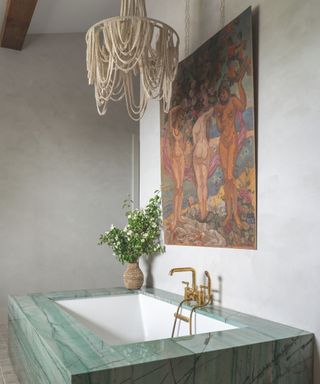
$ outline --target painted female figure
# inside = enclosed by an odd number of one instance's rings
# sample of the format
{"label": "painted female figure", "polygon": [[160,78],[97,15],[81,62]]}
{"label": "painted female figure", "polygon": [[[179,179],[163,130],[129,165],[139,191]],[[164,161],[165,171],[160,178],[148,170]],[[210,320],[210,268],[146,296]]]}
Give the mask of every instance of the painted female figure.
{"label": "painted female figure", "polygon": [[238,78],[238,83],[239,99],[236,95],[231,95],[229,84],[226,82],[222,82],[218,90],[219,103],[214,108],[214,112],[216,119],[218,129],[220,133],[219,148],[220,162],[224,175],[224,186],[226,210],[226,217],[223,225],[229,224],[233,216],[236,225],[240,228],[242,227],[238,212],[237,191],[235,181],[234,172],[238,151],[238,136],[236,131],[235,122],[237,112],[243,112],[246,108],[247,101],[245,92],[242,83],[242,79],[246,71],[242,70]]}
{"label": "painted female figure", "polygon": [[181,221],[181,215],[183,196],[183,186],[185,166],[185,156],[184,158],[185,142],[183,132],[184,123],[185,115],[184,109],[179,105],[170,109],[168,119],[169,127],[169,131],[172,136],[173,140],[172,151],[171,155],[172,163],[172,170],[175,183],[175,188],[173,200],[173,218],[171,228],[173,230],[175,229],[178,221]]}
{"label": "painted female figure", "polygon": [[207,135],[207,126],[212,116],[213,110],[213,106],[209,110],[201,114],[201,115],[194,124],[192,132],[194,148],[193,153],[193,166],[196,179],[196,184],[198,201],[199,205],[200,215],[200,221],[203,222],[205,221],[208,214],[208,184],[209,164],[210,160],[209,141]]}

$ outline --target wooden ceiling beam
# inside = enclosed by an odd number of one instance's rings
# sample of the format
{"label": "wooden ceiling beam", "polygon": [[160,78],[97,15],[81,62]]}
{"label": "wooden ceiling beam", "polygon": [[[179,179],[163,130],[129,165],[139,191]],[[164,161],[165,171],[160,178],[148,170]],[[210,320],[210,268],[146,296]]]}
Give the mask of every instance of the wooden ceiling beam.
{"label": "wooden ceiling beam", "polygon": [[30,24],[37,2],[37,0],[7,0],[6,10],[1,33],[0,39],[0,43],[1,47],[3,47],[17,50],[21,50],[23,46],[26,34]]}

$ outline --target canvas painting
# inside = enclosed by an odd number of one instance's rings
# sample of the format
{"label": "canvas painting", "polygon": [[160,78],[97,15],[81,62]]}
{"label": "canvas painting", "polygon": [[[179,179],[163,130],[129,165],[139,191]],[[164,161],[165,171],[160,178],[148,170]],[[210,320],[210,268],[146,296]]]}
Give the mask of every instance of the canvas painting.
{"label": "canvas painting", "polygon": [[256,178],[255,155],[254,104],[252,56],[252,23],[251,8],[249,8],[179,64],[178,72],[173,87],[171,106],[168,114],[161,114],[161,182],[165,243],[176,245],[256,249]]}

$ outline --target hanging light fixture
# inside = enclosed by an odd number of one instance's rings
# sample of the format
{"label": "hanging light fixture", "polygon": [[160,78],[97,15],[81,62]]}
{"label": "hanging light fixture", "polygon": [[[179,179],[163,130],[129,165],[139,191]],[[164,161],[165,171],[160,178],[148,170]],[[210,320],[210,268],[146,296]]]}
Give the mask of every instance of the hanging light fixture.
{"label": "hanging light fixture", "polygon": [[[100,21],[89,29],[86,36],[87,48],[87,67],[89,84],[93,84],[95,88],[95,95],[98,112],[101,116],[106,113],[108,100],[117,101],[125,97],[128,112],[131,118],[137,121],[141,119],[144,113],[149,99],[154,98],[163,101],[163,110],[168,113],[170,104],[172,85],[177,70],[179,49],[179,38],[177,34],[171,27],[164,23],[147,17],[145,4],[145,0],[121,0],[120,16]],[[140,97],[137,102],[133,85],[134,77],[140,76]]]}

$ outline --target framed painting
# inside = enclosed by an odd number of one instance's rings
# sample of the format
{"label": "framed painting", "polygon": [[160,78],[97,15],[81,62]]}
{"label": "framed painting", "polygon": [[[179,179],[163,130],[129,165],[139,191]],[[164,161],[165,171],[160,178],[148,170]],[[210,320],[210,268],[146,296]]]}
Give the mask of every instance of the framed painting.
{"label": "framed painting", "polygon": [[252,61],[252,23],[251,8],[249,8],[179,64],[178,72],[173,87],[171,106],[168,114],[161,114],[161,182],[165,244],[181,245],[256,249],[256,183],[253,74]]}

